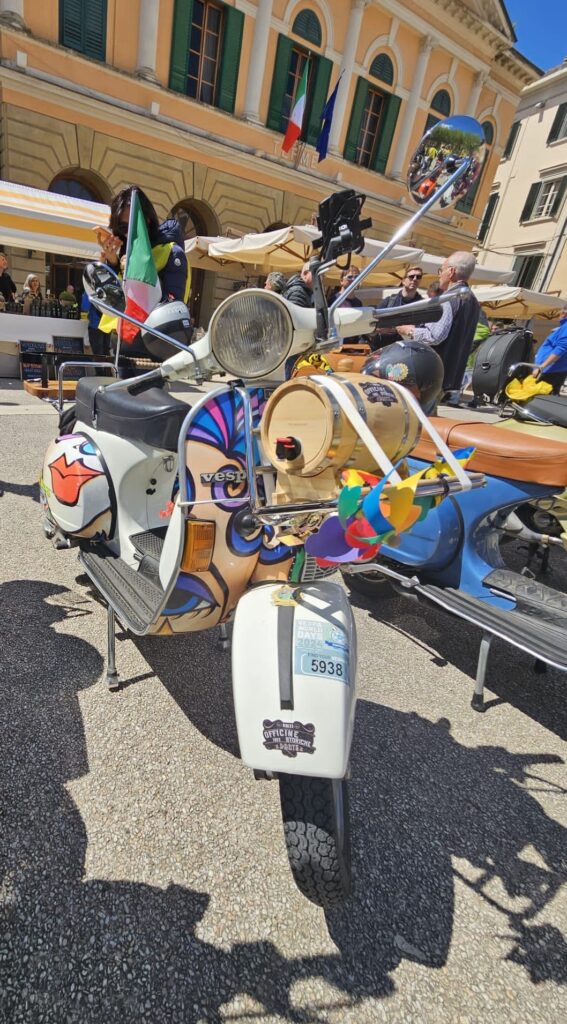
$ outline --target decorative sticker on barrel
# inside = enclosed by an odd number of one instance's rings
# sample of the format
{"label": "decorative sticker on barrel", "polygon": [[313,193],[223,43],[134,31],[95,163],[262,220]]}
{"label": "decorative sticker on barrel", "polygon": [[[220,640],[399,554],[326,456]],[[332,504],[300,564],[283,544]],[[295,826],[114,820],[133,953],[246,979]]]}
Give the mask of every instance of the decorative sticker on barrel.
{"label": "decorative sticker on barrel", "polygon": [[311,723],[304,724],[299,721],[287,722],[280,720],[265,719],[262,724],[263,732],[263,744],[266,749],[279,751],[285,756],[293,758],[302,753],[311,754],[315,753],[315,726]]}
{"label": "decorative sticker on barrel", "polygon": [[294,634],[294,672],[301,675],[336,681],[348,685],[349,681],[348,661],[349,655],[347,640],[344,631],[331,624],[311,619],[296,618]]}
{"label": "decorative sticker on barrel", "polygon": [[375,381],[361,384],[361,389],[364,393],[368,401],[373,404],[378,403],[388,407],[395,405],[398,400],[396,394],[386,385],[380,382]]}

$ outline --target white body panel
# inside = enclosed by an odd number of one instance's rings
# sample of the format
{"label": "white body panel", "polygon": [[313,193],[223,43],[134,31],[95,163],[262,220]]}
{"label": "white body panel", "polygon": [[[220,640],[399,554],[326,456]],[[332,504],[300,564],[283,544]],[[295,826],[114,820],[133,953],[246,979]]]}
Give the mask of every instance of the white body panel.
{"label": "white body panel", "polygon": [[108,545],[130,565],[135,565],[134,548],[129,539],[130,535],[168,524],[169,520],[161,517],[160,512],[165,510],[171,498],[177,470],[177,454],[152,448],[140,442],[130,440],[78,423],[76,429],[84,432],[93,440],[103,457],[114,488],[118,513],[118,533]]}
{"label": "white body panel", "polygon": [[341,779],[347,774],[355,712],[356,640],[354,621],[346,594],[338,584],[322,582],[300,586],[271,584],[251,590],[240,599],[235,615],[232,650],[233,692],[240,749],[243,762],[252,768],[271,772]]}

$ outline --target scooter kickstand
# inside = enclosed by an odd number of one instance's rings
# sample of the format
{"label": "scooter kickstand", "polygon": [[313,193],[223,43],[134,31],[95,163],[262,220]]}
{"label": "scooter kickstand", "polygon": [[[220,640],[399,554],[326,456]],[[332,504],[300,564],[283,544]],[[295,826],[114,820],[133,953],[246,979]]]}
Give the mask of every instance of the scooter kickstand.
{"label": "scooter kickstand", "polygon": [[230,649],[230,639],[228,635],[227,625],[224,623],[219,624],[220,635],[218,645],[221,650],[225,651]]}
{"label": "scooter kickstand", "polygon": [[475,687],[471,703],[471,707],[476,711],[481,712],[485,712],[484,698],[483,694],[488,657],[493,639],[493,634],[485,632],[483,634],[480,646],[477,668]]}
{"label": "scooter kickstand", "polygon": [[115,648],[115,611],[109,604],[107,607],[107,661],[106,682],[110,692],[117,692],[120,688],[119,674],[116,669]]}

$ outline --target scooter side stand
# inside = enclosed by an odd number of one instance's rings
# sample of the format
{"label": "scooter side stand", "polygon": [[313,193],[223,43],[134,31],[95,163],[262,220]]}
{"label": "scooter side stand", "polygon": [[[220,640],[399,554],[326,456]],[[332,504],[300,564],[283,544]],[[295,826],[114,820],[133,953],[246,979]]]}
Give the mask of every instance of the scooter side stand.
{"label": "scooter side stand", "polygon": [[114,609],[109,605],[107,605],[107,660],[106,681],[109,692],[116,692],[120,690],[120,679],[116,667],[115,645],[116,643],[116,618]]}
{"label": "scooter side stand", "polygon": [[484,702],[484,688],[486,671],[489,654],[494,636],[493,634],[484,631],[481,641],[477,665],[477,669],[475,687],[471,703],[471,707],[478,712],[485,712],[486,708]]}

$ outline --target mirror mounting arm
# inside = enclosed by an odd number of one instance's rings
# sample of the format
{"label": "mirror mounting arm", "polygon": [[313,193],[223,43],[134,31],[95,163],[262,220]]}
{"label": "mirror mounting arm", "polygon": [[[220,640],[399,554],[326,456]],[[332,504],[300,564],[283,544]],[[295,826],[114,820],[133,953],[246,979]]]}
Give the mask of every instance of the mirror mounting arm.
{"label": "mirror mounting arm", "polygon": [[111,315],[124,320],[166,342],[170,345],[189,355],[192,359],[195,365],[195,373],[194,378],[198,383],[202,381],[203,377],[196,358],[195,354],[189,346],[186,346],[166,334],[139,321],[125,312],[121,312],[109,305],[97,296],[94,303],[98,308]]}
{"label": "mirror mounting arm", "polygon": [[455,183],[466,174],[472,163],[472,158],[468,157],[462,162],[447,180],[416,212],[410,219],[404,222],[377,256],[362,270],[358,276],[331,305],[328,310],[329,327],[328,332],[328,341],[335,343],[341,343],[334,320],[334,314],[339,305],[354,291],[359,288],[362,282],[408,232]]}

